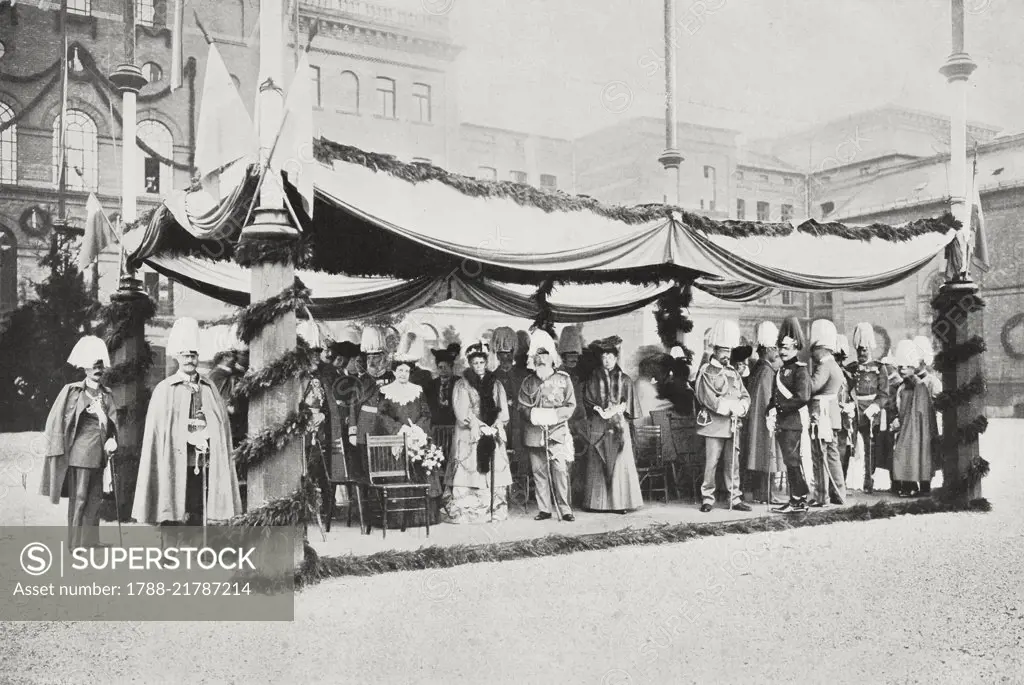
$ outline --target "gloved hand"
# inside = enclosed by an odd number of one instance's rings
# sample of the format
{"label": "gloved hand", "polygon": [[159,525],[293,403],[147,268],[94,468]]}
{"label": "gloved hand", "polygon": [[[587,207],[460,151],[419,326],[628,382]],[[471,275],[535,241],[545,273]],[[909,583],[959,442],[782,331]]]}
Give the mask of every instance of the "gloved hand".
{"label": "gloved hand", "polygon": [[769,433],[774,433],[776,428],[777,420],[777,411],[774,407],[767,412],[766,418],[766,423]]}
{"label": "gloved hand", "polygon": [[870,404],[864,411],[864,415],[869,419],[871,419],[880,412],[880,407],[876,404]]}
{"label": "gloved hand", "polygon": [[349,429],[348,440],[350,445],[354,446],[358,446],[357,437],[357,427],[353,427]]}
{"label": "gloved hand", "polygon": [[118,446],[117,442],[115,438],[111,437],[112,438],[107,439],[104,445],[104,449],[107,454],[111,454],[115,452]]}

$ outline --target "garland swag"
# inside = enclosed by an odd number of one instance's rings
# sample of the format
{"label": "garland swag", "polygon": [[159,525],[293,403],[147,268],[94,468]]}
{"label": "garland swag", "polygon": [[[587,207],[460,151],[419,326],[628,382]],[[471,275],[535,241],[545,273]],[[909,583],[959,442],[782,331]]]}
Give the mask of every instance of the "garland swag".
{"label": "garland swag", "polygon": [[309,369],[315,358],[313,351],[305,341],[299,338],[296,349],[288,352],[258,371],[249,370],[236,387],[233,394],[235,400],[250,400],[269,389],[278,385],[288,379],[295,377]]}
{"label": "garland swag", "polygon": [[961,406],[975,396],[984,394],[986,390],[986,385],[983,378],[978,374],[968,383],[960,387],[939,393],[935,398],[933,402],[934,406],[937,411],[944,411],[949,408],[956,406]]}
{"label": "garland swag", "polygon": [[295,240],[273,240],[247,239],[240,241],[235,249],[234,255],[236,263],[245,268],[263,264],[294,264],[298,269],[308,264],[311,250],[308,242],[301,239]]}
{"label": "garland swag", "polygon": [[238,316],[238,338],[248,345],[264,327],[272,323],[289,312],[293,312],[310,302],[310,292],[297,277],[294,284],[281,293],[266,300],[251,305],[242,311]]}
{"label": "garland swag", "polygon": [[304,436],[312,415],[308,410],[304,409],[290,412],[282,422],[255,435],[250,435],[237,446],[234,452],[235,463],[247,468],[266,460],[275,450],[279,449],[297,437]]}
{"label": "garland swag", "polygon": [[974,356],[984,353],[988,349],[984,339],[979,336],[974,336],[965,342],[944,349],[935,356],[933,365],[936,370],[941,371],[950,370],[957,365],[966,361]]}
{"label": "garland swag", "polygon": [[790,235],[794,230],[814,236],[834,236],[855,240],[879,239],[890,242],[900,242],[931,233],[943,233],[959,227],[960,223],[948,212],[936,219],[921,219],[896,227],[878,223],[856,228],[835,222],[823,223],[810,219],[795,227],[788,223],[765,223],[731,220],[719,221],[670,205],[646,204],[629,207],[605,205],[588,196],[567,194],[561,191],[547,191],[511,181],[484,181],[453,173],[432,165],[419,163],[407,164],[390,155],[369,152],[322,138],[314,140],[314,154],[317,160],[328,165],[334,161],[356,164],[400,178],[411,183],[434,181],[440,182],[466,195],[477,197],[510,199],[522,206],[536,207],[546,212],[590,211],[600,216],[632,225],[670,219],[677,212],[683,223],[708,234],[739,238],[756,236],[777,237]]}

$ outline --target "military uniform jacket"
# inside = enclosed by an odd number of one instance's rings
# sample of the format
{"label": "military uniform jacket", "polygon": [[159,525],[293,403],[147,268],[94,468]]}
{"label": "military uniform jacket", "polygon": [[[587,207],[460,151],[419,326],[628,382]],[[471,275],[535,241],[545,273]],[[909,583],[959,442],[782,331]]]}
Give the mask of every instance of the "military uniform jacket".
{"label": "military uniform jacket", "polygon": [[869,420],[864,412],[872,405],[877,406],[879,410],[885,409],[889,404],[889,383],[887,371],[881,363],[875,360],[864,363],[853,362],[846,367],[852,378],[851,396],[857,407],[858,425],[866,428],[870,421],[877,431],[881,420],[881,411],[875,414],[873,418]]}
{"label": "military uniform jacket", "polygon": [[[802,431],[803,427],[799,411],[808,404],[811,392],[811,382],[806,363],[799,361],[795,358],[783,364],[777,375],[773,388],[771,401],[769,409],[774,408],[776,412],[776,430]],[[789,397],[779,388],[780,383],[788,391]]]}
{"label": "military uniform jacket", "polygon": [[572,445],[572,441],[567,422],[575,413],[577,405],[572,379],[564,371],[555,371],[553,375],[542,381],[537,375],[532,373],[525,378],[520,388],[517,405],[524,424],[523,436],[524,444],[529,447],[543,447],[543,429],[529,421],[532,408],[554,408],[560,423],[549,427],[549,438],[551,443]]}
{"label": "military uniform jacket", "polygon": [[378,421],[378,406],[382,398],[380,388],[394,380],[394,373],[387,372],[378,378],[368,374],[362,374],[359,378],[358,390],[359,394],[358,401],[359,410],[357,422],[357,440],[359,444],[365,444],[367,435],[373,434]]}
{"label": "military uniform jacket", "polygon": [[701,426],[704,420],[698,417],[698,435],[707,437],[728,438],[732,436],[732,422],[726,408],[721,407],[724,400],[740,402],[740,416],[746,415],[750,404],[750,396],[737,371],[730,366],[725,368],[713,359],[700,368],[696,383],[696,396],[698,401],[706,411],[704,412],[709,422]]}
{"label": "military uniform jacket", "polygon": [[819,425],[823,425],[826,420],[833,430],[840,430],[842,426],[841,409],[840,405],[846,382],[844,374],[833,356],[828,355],[818,363],[811,378],[811,387],[812,395],[810,405],[810,412],[813,420],[817,417]]}

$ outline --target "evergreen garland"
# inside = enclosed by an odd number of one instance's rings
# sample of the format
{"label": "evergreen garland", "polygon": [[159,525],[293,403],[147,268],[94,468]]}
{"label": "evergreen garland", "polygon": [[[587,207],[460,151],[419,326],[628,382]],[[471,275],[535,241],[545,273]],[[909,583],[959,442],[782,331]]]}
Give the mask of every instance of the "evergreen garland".
{"label": "evergreen garland", "polygon": [[133,380],[146,377],[153,365],[153,353],[149,342],[143,339],[135,358],[110,367],[104,374],[104,383],[109,386],[125,384]]}
{"label": "evergreen garland", "polygon": [[945,348],[935,355],[933,366],[936,370],[941,371],[949,370],[977,355],[984,353],[988,349],[984,339],[979,336],[974,336],[966,342],[951,347]]}
{"label": "evergreen garland", "polygon": [[272,323],[282,316],[295,311],[302,306],[306,306],[309,302],[310,292],[297,277],[295,284],[278,294],[266,300],[251,305],[242,311],[238,316],[238,338],[248,345],[263,328]]}
{"label": "evergreen garland", "polygon": [[262,264],[292,264],[300,268],[307,264],[310,256],[309,244],[303,240],[284,240],[242,239],[234,250],[234,257],[237,264],[246,268]]}
{"label": "evergreen garland", "polygon": [[255,435],[250,435],[240,442],[234,451],[234,458],[236,463],[247,468],[264,461],[272,455],[274,451],[280,449],[297,437],[301,437],[306,433],[311,417],[311,412],[304,408],[297,411],[293,411],[281,422]]}
{"label": "evergreen garland", "polygon": [[298,526],[317,518],[322,504],[319,490],[312,479],[304,477],[297,490],[291,494],[271,501],[262,506],[234,517],[223,525],[237,527],[255,527]]}
{"label": "evergreen garland", "polygon": [[693,323],[684,312],[692,302],[692,287],[690,283],[682,284],[676,282],[673,287],[660,296],[654,308],[658,335],[666,350],[682,343],[677,341],[679,333],[690,333],[693,328]]}
{"label": "evergreen garland", "polygon": [[957,388],[941,392],[933,400],[934,408],[938,411],[943,411],[955,406],[960,406],[966,403],[973,397],[979,395],[984,394],[986,390],[986,385],[983,379],[980,375],[976,375],[971,381],[964,385]]}
{"label": "evergreen garland", "polygon": [[101,324],[104,331],[104,339],[110,353],[120,348],[131,331],[136,330],[155,316],[156,310],[155,305],[149,297],[141,294],[139,296],[124,300],[114,299],[100,311]]}
{"label": "evergreen garland", "polygon": [[[959,444],[969,444],[978,440],[980,435],[986,431],[988,427],[988,418],[982,415],[977,417],[967,425],[959,428],[958,433],[958,440]],[[987,475],[987,468],[986,471],[983,475]]]}
{"label": "evergreen garland", "polygon": [[296,349],[288,352],[258,371],[249,370],[234,389],[233,400],[251,400],[266,391],[288,380],[307,372],[312,363],[316,361],[316,357],[313,351],[305,341],[299,337]]}
{"label": "evergreen garland", "polygon": [[552,336],[553,340],[558,340],[555,334],[554,317],[553,312],[549,302],[549,298],[553,291],[555,284],[554,279],[547,278],[540,285],[537,290],[530,298],[537,305],[538,313],[534,321],[533,328],[537,330],[543,330]]}

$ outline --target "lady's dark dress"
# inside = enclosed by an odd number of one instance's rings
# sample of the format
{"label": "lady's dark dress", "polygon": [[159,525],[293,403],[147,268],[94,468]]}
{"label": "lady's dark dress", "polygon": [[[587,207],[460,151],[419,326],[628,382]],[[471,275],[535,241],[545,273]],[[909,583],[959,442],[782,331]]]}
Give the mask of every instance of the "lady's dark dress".
{"label": "lady's dark dress", "polygon": [[[419,427],[429,436],[431,431],[431,411],[422,387],[411,382],[403,384],[396,381],[381,388],[381,400],[378,406],[378,420],[375,435],[397,435],[402,427],[411,423]],[[429,497],[440,497],[442,493],[441,480],[442,469],[437,469],[425,481],[430,485]],[[414,474],[417,469],[413,467]]]}
{"label": "lady's dark dress", "polygon": [[[587,488],[584,494],[584,508],[596,511],[624,511],[637,509],[643,505],[641,489],[635,462],[629,422],[642,416],[631,379],[617,365],[610,373],[601,368],[594,371],[584,386],[584,400],[589,421],[589,455],[587,471]],[[602,418],[596,411],[597,407],[606,408],[625,403],[625,412],[609,419]]]}

